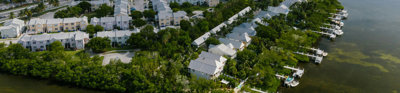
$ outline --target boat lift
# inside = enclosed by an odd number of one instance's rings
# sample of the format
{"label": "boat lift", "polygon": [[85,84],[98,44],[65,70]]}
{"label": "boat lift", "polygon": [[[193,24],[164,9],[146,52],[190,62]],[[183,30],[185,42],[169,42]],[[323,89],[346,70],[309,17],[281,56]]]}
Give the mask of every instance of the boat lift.
{"label": "boat lift", "polygon": [[320,29],[326,30],[336,34],[337,35],[343,35],[343,31],[342,30],[338,30],[330,28],[324,27],[320,27]]}
{"label": "boat lift", "polygon": [[294,71],[293,75],[291,76],[301,78],[304,73],[304,69],[296,68],[288,66],[285,66],[283,67]]}
{"label": "boat lift", "polygon": [[315,60],[313,61],[318,64],[320,64],[322,62],[323,58],[322,56],[314,55],[301,52],[293,52],[296,54],[307,56]]}

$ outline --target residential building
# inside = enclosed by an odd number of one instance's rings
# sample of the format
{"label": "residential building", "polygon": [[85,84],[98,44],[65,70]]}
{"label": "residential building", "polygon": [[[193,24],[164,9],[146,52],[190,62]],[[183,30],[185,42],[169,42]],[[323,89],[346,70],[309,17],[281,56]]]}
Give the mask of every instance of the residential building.
{"label": "residential building", "polygon": [[63,28],[62,29],[63,19],[46,19],[46,24],[45,29],[46,27],[45,31],[48,32],[61,32]]}
{"label": "residential building", "polygon": [[111,45],[116,46],[121,46],[126,45],[127,42],[126,42],[134,31],[124,30],[126,31],[106,31],[98,32],[96,33],[96,37],[106,37],[110,39],[111,41]]}
{"label": "residential building", "polygon": [[88,25],[87,17],[85,16],[81,18],[64,18],[63,21],[63,30],[66,31],[76,31],[85,30],[87,25]]}
{"label": "residential building", "polygon": [[190,72],[194,74],[198,77],[200,77],[208,79],[214,79],[218,77],[221,73],[223,70],[223,68],[227,59],[222,56],[215,54],[203,51],[202,51],[198,58],[194,60],[191,60],[188,67]]}
{"label": "residential building", "polygon": [[180,25],[180,21],[183,20],[189,20],[189,19],[186,15],[188,14],[184,11],[178,11],[174,13],[173,14],[173,25],[178,26]]}
{"label": "residential building", "polygon": [[30,34],[43,33],[48,32],[52,32],[71,31],[76,31],[85,30],[87,25],[88,25],[87,18],[85,16],[81,18],[75,18],[77,17],[72,18],[56,19],[38,19],[40,18],[31,19],[27,24],[27,33]]}
{"label": "residential building", "polygon": [[216,54],[222,56],[228,56],[232,58],[235,58],[236,56],[237,51],[236,51],[231,43],[227,45],[223,44],[221,44],[213,46],[209,46],[211,47],[207,50],[211,53]]}
{"label": "residential building", "polygon": [[242,51],[246,46],[247,45],[243,42],[238,40],[235,40],[227,38],[219,38],[219,40],[220,42],[225,44],[226,45],[233,45],[233,48],[236,50]]}
{"label": "residential building", "polygon": [[160,28],[163,28],[169,26],[177,26],[179,25],[181,20],[186,20],[190,19],[186,16],[187,14],[187,13],[183,11],[178,11],[174,13],[170,7],[169,6],[167,2],[163,0],[152,0],[153,7],[153,11],[154,10],[157,12],[156,19]]}
{"label": "residential building", "polygon": [[230,39],[237,40],[244,42],[246,45],[247,46],[251,43],[251,39],[247,33],[245,32],[243,33],[231,33],[226,35],[226,37]]}
{"label": "residential building", "polygon": [[180,4],[183,4],[185,2],[189,2],[190,4],[197,5],[202,5],[206,4],[211,7],[214,7],[218,5],[219,4],[219,0],[166,0],[169,2],[176,2]]}
{"label": "residential building", "polygon": [[209,32],[207,32],[201,36],[193,41],[192,45],[199,46],[201,45],[210,37],[211,33]]}
{"label": "residential building", "polygon": [[27,24],[28,24],[27,27],[28,28],[27,32],[30,33],[44,33],[45,31],[45,27],[47,26],[46,23],[46,19],[33,18],[35,19],[31,19]]}
{"label": "residential building", "polygon": [[26,48],[31,50],[32,51],[41,51],[46,50],[49,45],[55,41],[60,41],[65,48],[74,49],[84,49],[86,43],[89,42],[89,35],[83,32],[76,31],[78,32],[74,32],[64,33],[64,32],[52,34],[47,34],[47,33],[39,35],[28,35],[26,34],[19,39],[18,42],[20,44]]}
{"label": "residential building", "polygon": [[11,38],[20,36],[22,32],[25,28],[24,28],[25,26],[24,21],[20,20],[16,18],[10,20],[8,20],[4,23],[2,27],[0,27],[0,32],[1,38]]}
{"label": "residential building", "polygon": [[90,24],[95,25],[99,25],[103,27],[105,31],[106,30],[112,30],[116,27],[118,27],[123,30],[125,30],[129,29],[130,20],[131,22],[132,18],[129,16],[117,16],[113,17],[105,17],[97,18],[95,17],[91,18],[91,20]]}
{"label": "residential building", "polygon": [[89,2],[91,5],[91,10],[94,11],[98,9],[101,5],[106,4],[108,6],[112,7],[113,6],[112,2],[109,1],[111,0],[95,0],[93,1],[86,1]]}
{"label": "residential building", "polygon": [[114,16],[129,16],[131,7],[130,6],[129,1],[127,0],[115,0],[114,9]]}

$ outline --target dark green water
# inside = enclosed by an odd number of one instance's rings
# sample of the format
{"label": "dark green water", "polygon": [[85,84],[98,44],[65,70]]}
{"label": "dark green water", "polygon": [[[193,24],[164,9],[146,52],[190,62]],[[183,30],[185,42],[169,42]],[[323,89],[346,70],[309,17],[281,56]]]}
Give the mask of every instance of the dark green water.
{"label": "dark green water", "polygon": [[322,40],[319,47],[329,52],[328,57],[325,57],[321,65],[309,64],[302,64],[300,65],[306,69],[305,75],[300,80],[300,85],[295,88],[282,88],[280,92],[289,93],[297,92],[306,93],[396,93],[400,92],[400,0],[340,0],[346,9],[349,10],[349,19],[345,21],[345,25],[343,29],[344,35],[332,42],[326,40]]}
{"label": "dark green water", "polygon": [[68,86],[57,85],[56,82],[51,82],[46,80],[42,80],[32,79],[25,77],[8,75],[4,74],[0,74],[0,93],[100,93],[100,91],[96,91],[85,89],[75,88],[71,88]]}

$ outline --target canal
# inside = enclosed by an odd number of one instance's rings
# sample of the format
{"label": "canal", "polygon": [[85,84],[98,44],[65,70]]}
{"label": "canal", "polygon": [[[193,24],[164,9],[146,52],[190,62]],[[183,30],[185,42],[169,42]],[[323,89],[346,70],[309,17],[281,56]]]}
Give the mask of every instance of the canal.
{"label": "canal", "polygon": [[306,71],[304,75],[300,80],[300,86],[293,88],[281,88],[280,91],[284,93],[396,93],[400,92],[400,0],[340,0],[344,6],[349,12],[349,19],[345,20],[345,25],[343,29],[344,35],[338,38],[334,41],[325,40],[325,39],[320,42],[319,47],[329,52],[329,54],[320,65],[309,63],[300,64]]}

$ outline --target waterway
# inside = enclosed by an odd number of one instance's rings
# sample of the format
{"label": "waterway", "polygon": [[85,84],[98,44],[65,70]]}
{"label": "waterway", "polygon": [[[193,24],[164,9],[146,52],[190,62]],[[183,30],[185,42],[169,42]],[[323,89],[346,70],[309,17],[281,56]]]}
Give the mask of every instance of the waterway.
{"label": "waterway", "polygon": [[93,90],[78,88],[65,85],[61,85],[57,84],[57,82],[46,80],[42,80],[34,79],[26,77],[10,75],[6,74],[0,74],[0,93],[101,93],[101,91],[97,91]]}
{"label": "waterway", "polygon": [[325,39],[320,42],[319,47],[328,51],[329,55],[323,59],[322,64],[318,65],[310,63],[300,64],[306,71],[304,75],[300,80],[300,86],[293,88],[281,88],[280,91],[284,93],[396,93],[400,92],[400,9],[400,0],[339,0],[349,12],[349,19],[345,21],[345,25],[343,29],[344,35],[338,38],[334,42]]}

